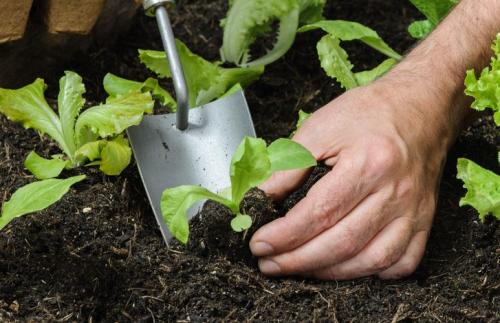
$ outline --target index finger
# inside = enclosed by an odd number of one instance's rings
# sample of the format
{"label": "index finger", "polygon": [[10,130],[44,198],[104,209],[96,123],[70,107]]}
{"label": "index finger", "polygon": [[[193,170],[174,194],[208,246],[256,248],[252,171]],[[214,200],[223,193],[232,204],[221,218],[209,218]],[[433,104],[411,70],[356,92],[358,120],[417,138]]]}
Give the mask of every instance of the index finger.
{"label": "index finger", "polygon": [[290,210],[286,216],[278,219],[260,228],[251,239],[250,246],[253,254],[259,257],[279,254],[296,248],[332,226],[348,213],[363,199],[372,191],[375,185],[372,181],[365,181],[360,185],[361,168],[349,161],[340,159],[334,168],[322,178],[311,188],[306,197]]}

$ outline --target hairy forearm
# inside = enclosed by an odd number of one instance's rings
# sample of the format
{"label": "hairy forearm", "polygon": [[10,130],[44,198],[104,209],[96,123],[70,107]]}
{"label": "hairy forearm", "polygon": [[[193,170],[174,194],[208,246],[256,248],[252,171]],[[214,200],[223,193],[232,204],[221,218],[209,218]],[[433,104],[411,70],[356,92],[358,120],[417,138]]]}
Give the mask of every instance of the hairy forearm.
{"label": "hairy forearm", "polygon": [[436,135],[443,139],[443,145],[449,146],[453,142],[472,110],[468,108],[469,101],[464,94],[464,81],[466,70],[471,68],[480,69],[487,65],[491,56],[491,44],[496,34],[500,29],[500,0],[463,0],[427,39],[417,46],[406,58],[385,77],[380,81],[400,84],[407,87],[408,91],[402,91],[394,95],[412,95],[417,102],[413,105],[415,118],[427,119],[425,124],[432,126],[436,129]]}

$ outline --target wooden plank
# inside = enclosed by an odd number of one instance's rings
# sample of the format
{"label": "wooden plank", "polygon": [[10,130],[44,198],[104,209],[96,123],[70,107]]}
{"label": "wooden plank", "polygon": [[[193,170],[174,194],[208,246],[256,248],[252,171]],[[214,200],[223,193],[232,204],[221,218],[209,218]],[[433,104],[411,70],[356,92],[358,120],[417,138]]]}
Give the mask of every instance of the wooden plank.
{"label": "wooden plank", "polygon": [[[97,22],[89,35],[70,33],[49,33],[45,23],[42,19],[46,3],[41,0],[36,0],[33,6],[31,18],[39,18],[30,20],[28,27],[23,38],[15,42],[0,44],[0,87],[17,88],[32,82],[35,78],[40,77],[52,82],[56,82],[64,71],[63,67],[73,60],[76,53],[85,53],[92,44],[96,46],[112,46],[118,37],[129,30],[139,6],[132,0],[107,0]],[[0,0],[1,3],[7,0]],[[136,14],[144,14],[140,12]]]}
{"label": "wooden plank", "polygon": [[92,30],[102,10],[106,0],[48,0],[45,7],[44,17],[49,33],[64,33],[89,34]]}
{"label": "wooden plank", "polygon": [[0,0],[0,43],[6,42],[22,38],[24,34],[33,0]]}

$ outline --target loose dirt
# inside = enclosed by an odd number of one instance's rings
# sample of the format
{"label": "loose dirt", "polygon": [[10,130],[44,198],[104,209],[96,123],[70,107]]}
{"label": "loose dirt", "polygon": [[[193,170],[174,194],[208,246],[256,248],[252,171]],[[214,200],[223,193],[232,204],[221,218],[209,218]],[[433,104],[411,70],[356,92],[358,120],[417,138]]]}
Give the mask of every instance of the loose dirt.
{"label": "loose dirt", "polygon": [[[251,233],[244,236],[228,231],[228,212],[222,207],[210,202],[193,225],[193,232],[188,249],[179,246],[165,247],[146,198],[138,173],[133,164],[119,177],[107,177],[92,169],[84,169],[89,179],[78,185],[58,204],[41,213],[19,219],[0,233],[0,321],[55,321],[156,322],[257,321],[374,322],[449,321],[494,322],[499,318],[500,256],[500,231],[498,223],[490,219],[481,224],[472,208],[458,208],[458,201],[463,192],[460,182],[455,179],[456,157],[469,157],[498,171],[496,160],[497,134],[490,117],[484,116],[463,134],[450,154],[442,182],[438,209],[426,254],[416,273],[401,281],[383,281],[373,278],[342,282],[322,282],[295,278],[269,279],[259,273],[245,246]],[[268,67],[262,79],[246,91],[258,133],[268,141],[287,135],[293,130],[299,108],[310,112],[322,106],[342,92],[338,85],[324,75],[317,59],[315,44],[322,33],[300,34],[294,46],[284,59]],[[140,81],[150,75],[137,60],[136,48],[160,49],[159,37],[153,21],[140,15],[131,31],[110,48],[95,48],[88,54],[80,54],[69,64],[60,68],[75,70],[85,78],[89,105],[106,98],[100,82],[107,71]],[[387,42],[401,52],[407,51],[414,43],[407,34],[406,25],[420,17],[406,2],[377,0],[331,1],[326,12],[327,18],[356,20],[377,30]],[[32,149],[45,156],[58,151],[51,142],[0,117],[0,199],[7,199],[16,188],[33,180],[23,168],[23,159]],[[219,22],[226,9],[226,0],[202,1],[186,0],[174,18],[175,32],[193,51],[213,60],[217,59],[221,36]],[[312,182],[321,176],[325,169],[318,168],[308,183],[281,205],[274,205],[257,190],[251,192],[244,205],[253,216],[280,217],[303,196]],[[360,44],[348,44],[347,48],[358,69],[374,67],[383,58]],[[48,77],[50,97],[56,98],[58,73]],[[205,219],[217,219],[206,224]]]}

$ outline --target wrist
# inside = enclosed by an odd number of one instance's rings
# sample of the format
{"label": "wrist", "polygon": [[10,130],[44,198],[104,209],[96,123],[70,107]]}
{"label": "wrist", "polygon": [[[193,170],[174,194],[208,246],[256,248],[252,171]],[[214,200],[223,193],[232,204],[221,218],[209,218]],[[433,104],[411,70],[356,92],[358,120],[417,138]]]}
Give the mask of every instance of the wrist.
{"label": "wrist", "polygon": [[403,71],[394,71],[370,85],[367,90],[371,92],[371,97],[376,97],[381,109],[385,111],[385,115],[389,115],[398,132],[409,147],[419,147],[418,151],[428,155],[436,156],[438,160],[442,160],[460,132],[461,126],[458,122],[452,122],[449,116],[456,107],[452,104],[453,98],[436,93],[429,86],[429,81],[425,82],[414,74],[408,75]]}
{"label": "wrist", "polygon": [[467,70],[473,68],[480,69],[488,63],[491,55],[491,42],[500,28],[496,13],[500,13],[500,2],[493,0],[487,0],[479,2],[471,0],[463,0],[456,8],[439,26],[432,34],[410,53],[405,59],[386,75],[372,85],[374,90],[388,102],[387,106],[400,118],[410,119],[408,126],[421,126],[426,132],[430,132],[428,138],[436,138],[441,141],[437,145],[444,146],[445,152],[454,141],[472,113],[470,106],[471,100],[464,95],[464,79]]}

